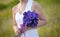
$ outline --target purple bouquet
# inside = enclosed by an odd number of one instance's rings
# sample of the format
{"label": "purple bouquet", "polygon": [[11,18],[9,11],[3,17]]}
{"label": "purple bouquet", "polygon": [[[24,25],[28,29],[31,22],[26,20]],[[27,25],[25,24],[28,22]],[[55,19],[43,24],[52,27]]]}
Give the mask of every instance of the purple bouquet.
{"label": "purple bouquet", "polygon": [[37,26],[38,22],[38,18],[39,20],[38,15],[38,14],[34,12],[36,11],[27,11],[29,12],[24,12],[23,15],[24,15],[23,20],[23,25],[27,26],[28,27],[33,27]]}

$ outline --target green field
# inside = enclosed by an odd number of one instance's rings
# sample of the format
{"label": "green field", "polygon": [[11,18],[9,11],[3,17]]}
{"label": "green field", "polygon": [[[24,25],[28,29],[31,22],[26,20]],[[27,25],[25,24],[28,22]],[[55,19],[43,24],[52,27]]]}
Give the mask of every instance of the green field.
{"label": "green field", "polygon": [[[60,0],[36,0],[39,4],[40,2],[40,5],[44,12],[47,18],[48,22],[45,26],[38,28],[39,36],[42,37],[60,37]],[[16,0],[0,0],[0,37],[14,37],[14,34],[12,22],[12,10],[11,10],[13,6],[17,4],[19,2]]]}

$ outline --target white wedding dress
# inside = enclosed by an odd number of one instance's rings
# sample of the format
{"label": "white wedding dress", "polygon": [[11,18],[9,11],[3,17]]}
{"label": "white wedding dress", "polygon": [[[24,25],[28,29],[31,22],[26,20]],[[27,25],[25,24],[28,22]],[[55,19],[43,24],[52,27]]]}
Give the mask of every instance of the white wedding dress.
{"label": "white wedding dress", "polygon": [[[26,36],[27,37],[39,37],[37,27],[36,29],[32,29],[25,32],[25,36],[24,35],[22,32],[22,35],[19,37],[25,37]],[[23,23],[23,16],[24,18],[23,14],[24,10],[21,15],[20,13],[19,15],[19,12],[16,13],[15,18],[16,22],[18,27],[20,28],[20,25],[24,24]],[[28,0],[25,10],[26,11],[31,10],[31,8],[33,0]]]}

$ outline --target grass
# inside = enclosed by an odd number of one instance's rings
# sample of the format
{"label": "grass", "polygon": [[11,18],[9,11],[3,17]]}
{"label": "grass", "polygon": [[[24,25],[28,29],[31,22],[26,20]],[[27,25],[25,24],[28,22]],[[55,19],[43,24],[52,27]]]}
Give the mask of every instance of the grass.
{"label": "grass", "polygon": [[[60,14],[59,13],[60,13],[60,5],[59,5],[60,4],[59,2],[59,0],[56,1],[56,0],[38,0],[37,2],[39,2],[41,7],[41,6],[47,18],[48,21],[48,24],[40,28],[38,28],[38,32],[40,37],[60,37],[59,33],[60,34],[60,27],[59,26],[60,26]],[[0,10],[0,37],[14,37],[14,32],[12,27],[13,25],[12,25],[12,10],[11,10],[14,5],[17,4],[18,1],[17,0],[14,1],[14,0],[12,0],[12,3],[11,0],[10,0],[10,4],[8,0],[5,1],[5,0],[4,1],[0,1],[1,2],[4,4],[4,2],[7,7],[5,9]],[[7,1],[8,1],[8,2]],[[17,1],[17,2],[16,2]]]}

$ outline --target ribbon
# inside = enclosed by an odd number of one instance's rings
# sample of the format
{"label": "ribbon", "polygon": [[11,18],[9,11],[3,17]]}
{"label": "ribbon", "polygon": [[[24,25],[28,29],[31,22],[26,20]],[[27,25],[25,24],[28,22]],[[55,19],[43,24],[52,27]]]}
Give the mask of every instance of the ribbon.
{"label": "ribbon", "polygon": [[26,37],[25,32],[26,30],[26,26],[22,24],[23,25],[19,25],[21,26],[20,30],[22,34],[23,32],[24,36],[25,37]]}

